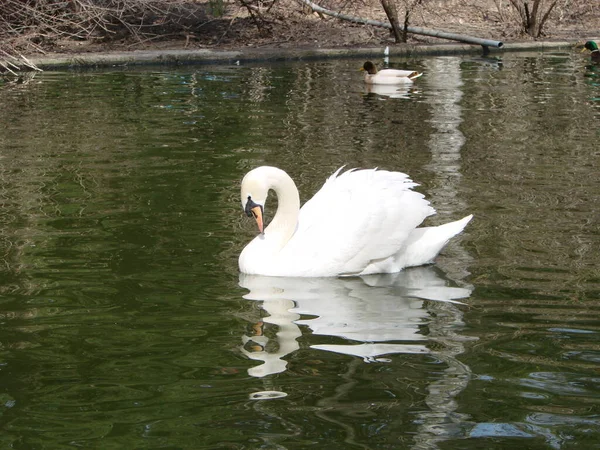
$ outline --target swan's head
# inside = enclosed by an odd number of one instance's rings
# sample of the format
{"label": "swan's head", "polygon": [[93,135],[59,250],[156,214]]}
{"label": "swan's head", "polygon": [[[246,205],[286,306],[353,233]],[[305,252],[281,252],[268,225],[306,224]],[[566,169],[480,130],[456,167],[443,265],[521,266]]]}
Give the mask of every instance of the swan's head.
{"label": "swan's head", "polygon": [[260,233],[264,232],[264,224],[263,220],[264,208],[269,189],[268,178],[263,167],[259,167],[247,173],[242,181],[241,190],[241,199],[242,207],[248,217],[254,217],[257,223]]}
{"label": "swan's head", "polygon": [[366,61],[368,62],[365,62],[361,70],[363,70],[372,75],[373,75],[377,73],[377,69],[375,65],[370,61]]}
{"label": "swan's head", "polygon": [[291,230],[291,234],[296,225],[300,201],[296,187],[293,181],[286,172],[275,167],[263,166],[254,169],[247,173],[242,181],[241,188],[241,204],[246,214],[250,217],[254,217],[257,222],[260,233],[264,232],[263,213],[269,190],[273,190],[279,199],[277,212],[274,217],[272,224],[275,224],[278,218],[281,223],[293,223]]}

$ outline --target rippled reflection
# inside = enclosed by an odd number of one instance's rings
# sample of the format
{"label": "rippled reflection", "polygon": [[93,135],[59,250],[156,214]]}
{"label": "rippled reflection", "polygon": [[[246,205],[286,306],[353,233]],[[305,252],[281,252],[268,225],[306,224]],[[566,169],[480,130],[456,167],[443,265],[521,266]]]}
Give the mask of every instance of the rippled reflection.
{"label": "rippled reflection", "polygon": [[[382,361],[379,356],[400,353],[427,353],[430,349],[422,342],[428,339],[423,333],[422,327],[430,325],[431,315],[425,307],[425,300],[454,303],[469,296],[471,289],[448,286],[432,267],[422,267],[391,274],[352,278],[302,278],[268,277],[240,274],[240,286],[250,291],[244,298],[261,302],[261,307],[269,315],[253,326],[255,334],[243,337],[244,346],[241,351],[249,357],[264,363],[249,370],[249,375],[261,377],[284,371],[286,367],[285,357],[299,348],[298,339],[302,335],[301,326],[305,325],[316,335],[339,337],[351,342],[344,344],[312,344],[311,348],[361,357],[365,362]],[[263,328],[269,324],[277,326],[275,350],[269,350],[270,344]],[[407,341],[412,343],[390,343],[395,341]]]}
{"label": "rippled reflection", "polygon": [[[600,201],[598,131],[600,87],[597,71],[582,54],[567,51],[503,54],[501,60],[448,56],[409,61],[423,74],[407,92],[367,93],[356,61],[332,60],[77,73],[41,73],[23,82],[0,85],[0,387],[1,448],[158,448],[413,448],[417,449],[478,448],[596,448],[600,434],[598,363],[600,359],[600,220],[597,211]],[[239,180],[251,168],[265,163],[285,168],[297,182],[305,201],[337,167],[379,167],[408,172],[439,213],[426,223],[433,225],[474,213],[474,221],[437,258],[435,266],[381,278],[326,280],[239,280],[236,257],[256,231],[239,210]]]}
{"label": "rippled reflection", "polygon": [[381,85],[365,84],[365,94],[373,94],[394,99],[410,99],[413,90],[417,88],[409,84],[405,85]]}
{"label": "rippled reflection", "polygon": [[[387,364],[391,356],[412,354],[431,355],[449,367],[428,381],[427,410],[419,414],[421,424],[416,441],[424,443],[447,439],[434,430],[453,416],[457,417],[455,397],[466,387],[471,376],[469,368],[455,358],[463,351],[462,338],[451,331],[462,325],[461,307],[471,294],[472,288],[451,286],[435,267],[427,266],[409,269],[398,273],[352,278],[324,278],[310,279],[240,275],[240,286],[250,290],[243,298],[259,302],[266,315],[250,327],[253,333],[242,336],[242,353],[251,359],[263,363],[249,369],[248,373],[255,377],[264,377],[285,371],[287,367],[287,358],[300,349],[299,341],[303,333],[309,333],[310,349],[355,357],[366,363]],[[341,341],[335,345],[321,342]],[[351,391],[344,390],[344,396],[351,395]]]}

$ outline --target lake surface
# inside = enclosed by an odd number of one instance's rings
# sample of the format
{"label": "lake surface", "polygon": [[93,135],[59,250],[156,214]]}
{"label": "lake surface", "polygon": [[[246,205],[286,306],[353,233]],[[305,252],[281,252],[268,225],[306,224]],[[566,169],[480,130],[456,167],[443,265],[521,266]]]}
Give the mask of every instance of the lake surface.
{"label": "lake surface", "polygon": [[[273,449],[543,449],[600,448],[600,146],[600,71],[579,53],[557,52],[540,54],[503,54],[498,58],[442,57],[390,61],[394,68],[414,68],[425,73],[412,87],[391,92],[369,92],[364,89],[358,60],[127,70],[40,73],[23,84],[0,84],[0,448]],[[431,266],[407,270],[395,275],[342,279],[298,279],[239,276],[238,253],[256,233],[255,223],[242,214],[238,183],[248,169],[266,164],[282,167],[295,179],[305,202],[337,167],[377,167],[408,172],[439,213],[426,223],[436,225],[473,213],[475,218]]]}

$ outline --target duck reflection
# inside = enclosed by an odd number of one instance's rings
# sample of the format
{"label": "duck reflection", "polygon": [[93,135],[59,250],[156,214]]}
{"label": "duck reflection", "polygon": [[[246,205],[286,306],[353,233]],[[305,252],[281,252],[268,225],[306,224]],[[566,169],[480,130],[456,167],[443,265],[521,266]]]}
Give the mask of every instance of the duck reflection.
{"label": "duck reflection", "polygon": [[408,99],[411,97],[413,86],[411,85],[403,86],[405,85],[373,85],[365,84],[365,94],[375,94],[381,96],[392,98]]}
{"label": "duck reflection", "polygon": [[[244,335],[241,351],[249,358],[264,363],[248,370],[251,376],[261,377],[285,371],[287,363],[283,358],[299,349],[298,339],[302,334],[300,326],[307,326],[316,335],[339,337],[353,342],[338,344],[314,344],[310,348],[356,356],[367,362],[384,361],[380,356],[401,353],[428,353],[427,338],[421,331],[431,321],[431,314],[425,307],[425,300],[456,303],[470,295],[471,289],[447,286],[447,282],[434,266],[409,269],[395,274],[376,275],[351,278],[302,278],[268,277],[240,274],[239,285],[250,291],[243,298],[262,302],[261,307],[268,315],[253,325],[250,335]],[[270,338],[265,335],[265,327],[276,324],[277,332]]]}

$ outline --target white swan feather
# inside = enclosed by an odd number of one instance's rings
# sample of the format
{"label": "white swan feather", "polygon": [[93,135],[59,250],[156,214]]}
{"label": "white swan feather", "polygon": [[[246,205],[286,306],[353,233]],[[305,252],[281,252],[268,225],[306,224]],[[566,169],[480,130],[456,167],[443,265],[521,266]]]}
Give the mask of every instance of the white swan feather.
{"label": "white swan feather", "polygon": [[[424,219],[436,213],[423,195],[411,189],[417,185],[404,173],[373,169],[351,170],[341,173],[341,168],[331,175],[320,190],[300,209],[299,193],[293,181],[285,171],[274,167],[264,166],[249,171],[242,181],[241,192],[242,208],[257,219],[261,233],[246,246],[238,258],[241,273],[272,276],[320,277],[361,275],[396,272],[408,267],[431,263],[451,237],[461,232],[473,216],[468,216],[458,221],[435,227],[417,228]],[[263,232],[262,215],[269,190],[273,190],[278,198],[278,209],[273,219]]]}

